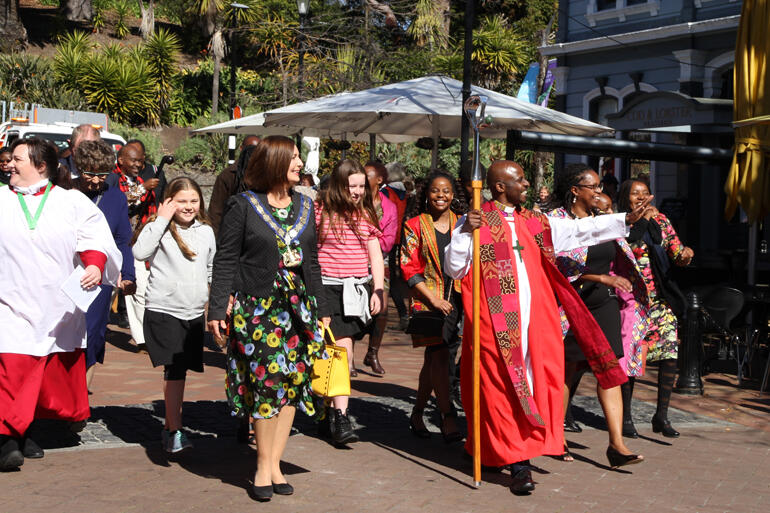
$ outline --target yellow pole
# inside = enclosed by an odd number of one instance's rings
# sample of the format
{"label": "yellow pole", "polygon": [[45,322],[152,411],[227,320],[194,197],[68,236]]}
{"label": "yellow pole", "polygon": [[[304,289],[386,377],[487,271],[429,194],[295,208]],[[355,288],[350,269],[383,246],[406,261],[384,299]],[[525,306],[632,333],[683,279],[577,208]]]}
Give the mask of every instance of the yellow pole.
{"label": "yellow pole", "polygon": [[[473,463],[474,483],[477,488],[481,485],[480,436],[480,284],[480,233],[478,229],[473,231],[473,246],[472,275],[473,291],[472,302],[473,356],[472,360],[473,380],[473,388],[472,392],[473,404]],[[472,180],[472,207],[475,211],[481,208],[481,198],[482,180]]]}

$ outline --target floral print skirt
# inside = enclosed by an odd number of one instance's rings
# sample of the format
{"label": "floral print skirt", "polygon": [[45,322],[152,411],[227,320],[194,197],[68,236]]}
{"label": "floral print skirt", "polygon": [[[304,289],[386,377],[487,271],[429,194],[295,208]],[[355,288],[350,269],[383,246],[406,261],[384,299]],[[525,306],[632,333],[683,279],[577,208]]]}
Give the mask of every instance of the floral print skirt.
{"label": "floral print skirt", "polygon": [[287,405],[294,406],[311,417],[318,413],[311,387],[311,376],[313,364],[317,358],[328,358],[323,341],[323,334],[319,326],[315,297],[307,295],[302,277],[291,271],[281,268],[274,282],[272,295],[261,298],[236,293],[233,307],[227,356],[226,394],[233,414],[240,417],[247,416],[257,419],[266,419],[278,414],[281,408]]}
{"label": "floral print skirt", "polygon": [[678,355],[678,346],[679,344],[677,330],[678,321],[674,313],[666,302],[654,297],[648,314],[649,322],[649,328],[645,338],[645,343],[648,347],[647,358],[648,362],[670,359],[676,359]]}

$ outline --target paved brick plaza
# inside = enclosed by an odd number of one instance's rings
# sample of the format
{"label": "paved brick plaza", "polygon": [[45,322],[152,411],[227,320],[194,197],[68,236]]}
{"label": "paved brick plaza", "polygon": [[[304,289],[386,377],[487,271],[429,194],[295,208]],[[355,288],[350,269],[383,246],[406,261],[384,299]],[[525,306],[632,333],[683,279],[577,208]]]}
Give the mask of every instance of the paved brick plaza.
{"label": "paved brick plaza", "polygon": [[[510,511],[567,512],[654,511],[766,513],[770,499],[770,396],[735,387],[731,375],[711,374],[706,379],[706,395],[697,397],[673,396],[671,420],[683,436],[673,442],[651,433],[649,419],[654,409],[654,374],[638,383],[634,415],[642,438],[628,443],[648,460],[619,473],[608,469],[604,455],[607,441],[591,379],[586,379],[576,400],[578,420],[588,427],[583,433],[567,435],[576,462],[566,463],[545,457],[535,460],[537,489],[530,497],[514,497],[508,489],[509,473],[484,473],[481,490],[471,489],[471,466],[460,445],[446,446],[438,433],[436,411],[425,412],[436,435],[426,441],[413,438],[406,428],[422,353],[412,349],[406,336],[390,329],[381,356],[388,372],[383,379],[359,372],[351,405],[363,441],[346,450],[336,450],[315,435],[315,426],[299,416],[284,459],[284,470],[297,491],[292,497],[276,497],[269,503],[257,504],[247,496],[256,458],[254,447],[235,444],[235,425],[223,400],[223,354],[206,351],[207,372],[188,379],[184,420],[196,448],[171,459],[160,449],[159,434],[162,425],[161,372],[151,368],[146,354],[136,352],[122,329],[110,334],[105,366],[99,367],[93,386],[91,422],[79,437],[70,436],[59,422],[41,422],[34,428],[35,436],[47,450],[44,460],[27,460],[20,472],[0,474],[0,512],[130,512],[227,511],[442,512]],[[359,347],[357,357],[359,361],[365,348]]]}

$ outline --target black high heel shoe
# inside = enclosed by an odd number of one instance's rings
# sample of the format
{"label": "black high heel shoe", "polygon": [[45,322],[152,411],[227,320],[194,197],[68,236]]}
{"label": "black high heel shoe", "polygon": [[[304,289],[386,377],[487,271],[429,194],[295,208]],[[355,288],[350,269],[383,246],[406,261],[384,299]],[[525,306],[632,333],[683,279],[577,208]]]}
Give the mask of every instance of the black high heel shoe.
{"label": "black high heel shoe", "polygon": [[632,420],[624,420],[622,428],[622,436],[627,438],[638,439],[639,435],[636,429]]}
{"label": "black high heel shoe", "polygon": [[424,427],[420,427],[415,424],[415,417],[422,417],[423,413],[422,409],[418,410],[413,408],[411,415],[410,414],[409,428],[413,435],[419,438],[427,439],[431,437],[431,433],[428,429]]}
{"label": "black high heel shoe", "polygon": [[610,445],[607,449],[606,454],[612,469],[616,469],[619,467],[643,462],[643,456],[634,454],[626,455],[622,454]]}
{"label": "black high heel shoe", "polygon": [[256,486],[256,485],[252,487],[254,497],[257,501],[262,502],[266,502],[271,500],[273,493],[274,488],[272,484],[271,485],[261,486]]}
{"label": "black high heel shoe", "polygon": [[653,416],[651,421],[652,425],[652,429],[654,433],[662,433],[663,436],[669,438],[676,438],[680,436],[680,433],[673,428],[669,420],[660,420],[657,416]]}
{"label": "black high heel shoe", "polygon": [[451,418],[456,420],[457,416],[456,410],[451,410],[445,414],[441,413],[442,422],[441,429],[441,433],[446,444],[449,444],[461,441],[464,437],[459,431],[447,432],[445,430],[445,422],[447,418]]}

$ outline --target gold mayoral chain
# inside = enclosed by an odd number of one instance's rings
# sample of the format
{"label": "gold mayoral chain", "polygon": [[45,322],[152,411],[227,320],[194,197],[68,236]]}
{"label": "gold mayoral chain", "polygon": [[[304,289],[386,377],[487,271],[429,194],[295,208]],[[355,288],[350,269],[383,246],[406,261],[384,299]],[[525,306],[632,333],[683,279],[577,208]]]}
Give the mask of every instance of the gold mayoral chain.
{"label": "gold mayoral chain", "polygon": [[247,198],[255,211],[265,222],[275,234],[279,241],[283,242],[285,249],[282,254],[282,259],[283,263],[286,268],[298,267],[302,262],[302,256],[300,251],[298,238],[304,231],[307,227],[310,215],[309,199],[301,195],[300,210],[299,214],[293,225],[287,231],[277,223],[276,223],[272,215],[267,211],[258,197],[252,191],[248,191],[241,194]]}

